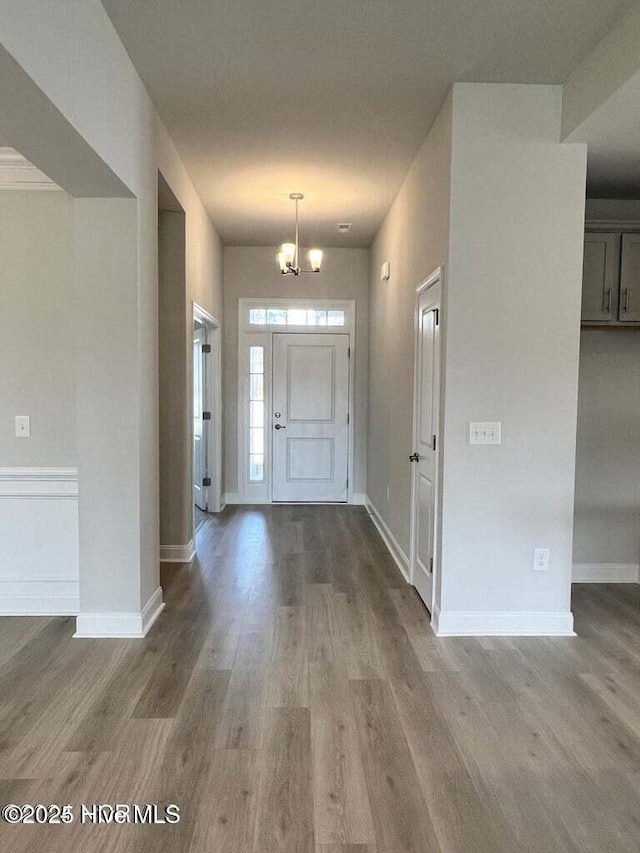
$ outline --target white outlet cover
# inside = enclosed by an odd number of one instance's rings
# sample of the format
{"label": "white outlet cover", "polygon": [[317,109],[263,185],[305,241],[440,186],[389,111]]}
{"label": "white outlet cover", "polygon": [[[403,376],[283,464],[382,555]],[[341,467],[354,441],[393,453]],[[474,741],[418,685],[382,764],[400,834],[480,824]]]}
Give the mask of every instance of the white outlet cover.
{"label": "white outlet cover", "polygon": [[469,445],[501,445],[501,422],[471,422],[469,429]]}
{"label": "white outlet cover", "polygon": [[550,549],[546,548],[536,548],[534,551],[534,571],[548,571],[550,562]]}

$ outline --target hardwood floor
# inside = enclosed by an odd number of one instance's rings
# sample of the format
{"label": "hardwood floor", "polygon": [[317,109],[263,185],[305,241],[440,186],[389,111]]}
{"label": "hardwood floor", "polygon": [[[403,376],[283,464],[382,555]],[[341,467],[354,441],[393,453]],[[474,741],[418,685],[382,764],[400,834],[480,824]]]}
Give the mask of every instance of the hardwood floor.
{"label": "hardwood floor", "polygon": [[577,638],[435,639],[418,596],[404,583],[362,507],[234,507],[207,521],[198,534],[198,558],[189,566],[166,566],[162,574],[167,608],[145,641],[73,640],[74,619],[0,618],[0,802],[73,804],[77,815],[80,803],[177,803],[183,816],[179,824],[159,826],[110,825],[0,826],[0,849],[6,853],[104,853],[281,853],[456,853],[637,852],[640,848],[640,586],[574,586]]}

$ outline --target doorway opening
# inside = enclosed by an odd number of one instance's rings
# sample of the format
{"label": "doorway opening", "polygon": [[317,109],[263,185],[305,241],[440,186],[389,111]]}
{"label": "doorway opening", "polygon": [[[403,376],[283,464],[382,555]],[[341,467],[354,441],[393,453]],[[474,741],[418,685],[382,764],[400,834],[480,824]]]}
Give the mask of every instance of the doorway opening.
{"label": "doorway opening", "polygon": [[439,469],[440,447],[440,365],[441,293],[442,271],[440,267],[417,289],[415,319],[413,433],[413,452],[409,458],[413,465],[412,486],[410,560],[411,564],[411,582],[416,588],[429,611],[433,614],[437,573],[440,475]]}
{"label": "doorway opening", "polygon": [[354,431],[353,426],[355,304],[353,300],[327,300],[239,299],[239,316],[238,503],[345,503],[352,501]]}
{"label": "doorway opening", "polygon": [[220,376],[221,370],[220,347],[220,323],[201,307],[193,302],[193,350],[192,373],[193,423],[192,437],[193,441],[192,468],[193,474],[193,528],[195,532],[207,520],[209,513],[221,511],[221,399]]}

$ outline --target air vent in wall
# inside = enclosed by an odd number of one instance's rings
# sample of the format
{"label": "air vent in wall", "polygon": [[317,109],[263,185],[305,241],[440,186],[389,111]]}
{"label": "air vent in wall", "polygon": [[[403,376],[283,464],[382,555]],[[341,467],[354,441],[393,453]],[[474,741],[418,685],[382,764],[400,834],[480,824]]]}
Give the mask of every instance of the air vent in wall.
{"label": "air vent in wall", "polygon": [[352,223],[337,223],[337,229],[339,233],[347,233],[351,230],[352,226]]}

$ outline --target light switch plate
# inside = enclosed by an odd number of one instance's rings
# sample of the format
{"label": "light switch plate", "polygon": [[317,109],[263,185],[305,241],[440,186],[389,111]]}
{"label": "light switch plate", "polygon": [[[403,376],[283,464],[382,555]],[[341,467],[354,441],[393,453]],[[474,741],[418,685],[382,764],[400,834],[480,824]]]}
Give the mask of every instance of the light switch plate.
{"label": "light switch plate", "polygon": [[15,433],[16,437],[30,437],[30,417],[25,415],[21,416],[15,416]]}
{"label": "light switch plate", "polygon": [[501,444],[501,422],[470,422],[469,439],[469,445],[497,445]]}

